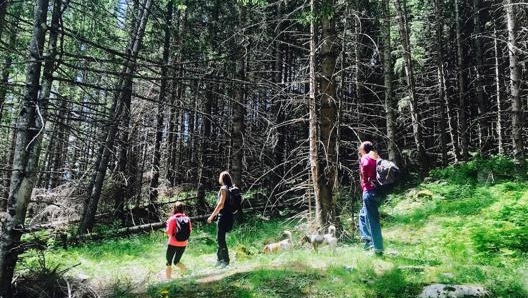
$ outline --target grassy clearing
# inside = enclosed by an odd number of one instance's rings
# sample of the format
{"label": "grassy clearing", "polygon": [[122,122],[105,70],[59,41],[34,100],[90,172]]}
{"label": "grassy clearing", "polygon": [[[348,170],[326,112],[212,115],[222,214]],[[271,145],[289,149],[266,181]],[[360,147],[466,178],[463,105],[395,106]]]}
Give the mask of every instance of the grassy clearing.
{"label": "grassy clearing", "polygon": [[[438,174],[435,181],[422,184],[401,194],[390,196],[382,208],[384,238],[387,249],[384,258],[377,258],[362,250],[358,244],[340,242],[335,257],[325,247],[317,255],[308,247],[296,246],[294,250],[274,255],[265,255],[259,252],[265,243],[279,238],[285,228],[291,230],[296,240],[300,239],[302,226],[294,222],[281,220],[269,221],[253,220],[236,228],[228,237],[232,265],[229,270],[215,269],[215,226],[196,223],[191,242],[182,260],[190,269],[189,274],[167,281],[163,281],[164,259],[166,236],[160,231],[145,235],[84,245],[66,250],[52,249],[46,252],[47,266],[52,267],[58,264],[65,268],[75,266],[68,272],[73,275],[82,274],[88,276],[92,283],[104,290],[107,297],[301,297],[415,297],[425,285],[435,283],[466,284],[479,284],[492,292],[494,297],[528,297],[528,222],[528,183],[521,181],[495,181],[491,184],[463,178],[459,175],[449,175],[450,168]],[[20,270],[36,266],[40,258],[29,252],[20,264]],[[465,174],[479,177],[471,165]],[[343,218],[343,222],[349,222],[351,218]]]}

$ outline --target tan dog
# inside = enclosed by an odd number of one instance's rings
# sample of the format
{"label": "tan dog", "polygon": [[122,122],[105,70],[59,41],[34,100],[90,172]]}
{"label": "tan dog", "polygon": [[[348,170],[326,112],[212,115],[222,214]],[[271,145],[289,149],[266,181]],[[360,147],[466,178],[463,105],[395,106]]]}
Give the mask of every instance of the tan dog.
{"label": "tan dog", "polygon": [[278,242],[272,243],[265,245],[262,251],[266,254],[275,253],[281,251],[287,250],[292,248],[293,246],[292,236],[291,232],[285,230],[283,235],[287,235],[287,238],[282,240]]}

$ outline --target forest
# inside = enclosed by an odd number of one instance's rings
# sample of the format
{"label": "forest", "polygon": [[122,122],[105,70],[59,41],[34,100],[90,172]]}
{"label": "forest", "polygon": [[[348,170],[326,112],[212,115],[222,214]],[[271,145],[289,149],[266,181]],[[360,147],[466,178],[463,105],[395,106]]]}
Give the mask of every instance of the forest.
{"label": "forest", "polygon": [[10,297],[19,255],[32,248],[25,236],[36,231],[51,230],[74,242],[107,229],[141,229],[142,225],[161,227],[170,202],[183,193],[197,218],[205,219],[214,207],[219,172],[227,169],[248,200],[246,208],[265,215],[290,211],[321,227],[334,222],[344,234],[354,234],[341,220],[350,213],[351,202],[360,197],[357,148],[362,141],[371,140],[382,157],[394,161],[402,170],[402,185],[412,186],[427,178],[431,170],[474,160],[503,156],[513,160],[515,175],[526,177],[525,118],[527,108],[528,4],[515,0],[158,0],[0,0],[0,290],[0,297]]}

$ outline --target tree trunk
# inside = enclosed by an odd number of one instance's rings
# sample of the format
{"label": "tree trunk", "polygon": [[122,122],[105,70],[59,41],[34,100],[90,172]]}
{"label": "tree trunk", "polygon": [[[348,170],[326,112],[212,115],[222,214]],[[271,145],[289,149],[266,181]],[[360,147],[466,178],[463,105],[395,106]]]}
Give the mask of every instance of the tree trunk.
{"label": "tree trunk", "polygon": [[522,175],[526,175],[526,166],[523,137],[522,133],[523,127],[523,109],[520,94],[521,90],[520,89],[521,77],[519,61],[519,50],[517,45],[517,41],[516,8],[514,0],[505,0],[504,4],[505,8],[508,34],[508,48],[510,77],[510,94],[512,109],[512,137],[514,153],[514,160],[519,166],[519,171]]}
{"label": "tree trunk", "polygon": [[242,176],[243,166],[242,162],[244,155],[244,139],[245,127],[244,122],[246,110],[245,105],[246,89],[245,84],[246,80],[247,56],[246,46],[247,39],[243,29],[246,23],[247,8],[244,4],[240,4],[240,8],[238,24],[242,32],[238,33],[239,35],[236,47],[236,53],[234,57],[237,57],[235,73],[235,82],[233,82],[234,94],[233,110],[232,139],[232,163],[231,172],[234,184],[242,186],[243,182]]}
{"label": "tree trunk", "polygon": [[170,186],[175,186],[178,180],[178,168],[181,167],[177,162],[179,152],[178,147],[180,136],[181,118],[182,110],[176,108],[184,93],[184,84],[176,79],[176,73],[179,77],[183,77],[183,66],[180,65],[181,59],[181,53],[180,49],[183,42],[183,38],[185,30],[186,16],[185,11],[177,11],[176,16],[176,36],[175,41],[178,43],[174,46],[175,52],[172,59],[171,76],[171,92],[170,101],[171,105],[169,111],[169,127],[167,165],[167,172],[166,176]]}
{"label": "tree trunk", "polygon": [[476,78],[475,82],[476,86],[476,95],[478,107],[479,138],[479,145],[481,154],[485,156],[490,154],[491,144],[490,126],[488,113],[488,109],[485,98],[484,89],[483,66],[484,66],[482,45],[481,38],[482,30],[480,8],[481,0],[473,0],[473,6],[474,36],[473,38],[475,46],[475,70]]}
{"label": "tree trunk", "polygon": [[[13,54],[5,52],[5,59],[1,70],[0,85],[0,124],[3,117],[4,107],[5,101],[9,87],[10,70],[12,66],[13,60]],[[3,24],[5,24],[5,13],[7,9],[9,2],[8,0],[0,0],[0,42],[2,34]],[[12,29],[9,35],[8,49],[13,49],[16,45],[17,31]],[[16,19],[14,27],[18,27],[19,18]],[[16,7],[22,5],[19,3],[14,6]]]}
{"label": "tree trunk", "polygon": [[[333,195],[334,187],[337,176],[336,134],[337,128],[337,109],[336,86],[335,78],[334,74],[339,50],[337,41],[334,16],[324,14],[321,21],[322,43],[320,57],[321,65],[319,83],[320,88],[319,92],[321,108],[320,115],[320,124],[321,152],[325,156],[318,156],[319,160],[319,173],[318,180],[320,192],[320,197],[316,204],[317,223],[320,227],[331,223],[336,225],[335,210],[335,199]],[[323,5],[327,5],[327,7],[334,7],[334,0],[326,0]]]}
{"label": "tree trunk", "polygon": [[88,195],[84,205],[83,213],[78,231],[79,234],[83,234],[93,229],[95,216],[97,209],[107,168],[114,145],[114,140],[117,134],[119,123],[122,119],[122,114],[124,106],[132,87],[132,75],[135,71],[137,58],[148,19],[152,0],[145,0],[134,38],[132,38],[126,52],[122,73],[121,80],[118,85],[118,92],[115,97],[111,110],[112,119],[102,145],[99,149],[95,168],[96,170],[88,187]]}
{"label": "tree trunk", "polygon": [[5,183],[4,186],[4,192],[1,199],[0,204],[0,213],[6,211],[9,197],[9,193],[11,182],[11,177],[13,166],[16,142],[16,131],[14,128],[11,132],[10,144],[9,149],[7,153],[7,161],[5,166],[5,170],[3,174]]}
{"label": "tree trunk", "polygon": [[383,58],[385,97],[386,125],[388,144],[388,159],[399,162],[399,156],[396,141],[396,120],[397,102],[393,94],[393,72],[390,35],[390,31],[391,29],[389,0],[382,0],[382,10],[383,14],[381,28],[383,44]]}
{"label": "tree trunk", "polygon": [[158,192],[159,180],[161,169],[160,163],[161,159],[161,144],[163,136],[164,118],[164,113],[167,90],[169,59],[171,39],[172,21],[173,10],[174,4],[172,0],[167,3],[167,8],[164,35],[165,33],[163,52],[161,72],[161,82],[158,100],[158,107],[156,121],[155,143],[154,148],[152,166],[152,178],[150,182],[150,187],[149,205],[153,207],[149,209],[153,209],[158,198]]}
{"label": "tree trunk", "polygon": [[10,0],[0,0],[0,40],[1,42],[4,27],[6,23],[5,21],[5,17]]}
{"label": "tree trunk", "polygon": [[[53,81],[53,75],[54,71],[58,65],[55,65],[57,53],[57,44],[62,6],[62,1],[58,0],[55,0],[53,5],[51,25],[50,29],[47,53],[44,54],[44,66],[42,86],[39,96],[39,100],[42,106],[47,107],[50,97]],[[50,175],[52,170],[51,163],[52,151],[49,150],[45,153],[51,157],[48,162]],[[50,144],[55,144],[57,133],[55,131],[50,139]],[[54,146],[48,146],[51,148]]]}
{"label": "tree trunk", "polygon": [[458,122],[461,151],[461,156],[462,160],[467,160],[469,156],[468,149],[468,130],[469,130],[466,112],[467,106],[465,96],[466,91],[464,71],[463,53],[461,37],[461,29],[460,24],[461,20],[459,10],[459,0],[454,0],[455,11],[456,33],[457,59],[458,75],[457,84],[458,82],[458,93],[459,105],[458,109],[459,113],[459,124]]}
{"label": "tree trunk", "polygon": [[497,117],[496,122],[497,144],[497,152],[500,156],[504,154],[503,136],[502,127],[502,105],[501,92],[500,75],[501,71],[500,66],[499,55],[500,55],[498,43],[499,37],[497,33],[497,25],[494,20],[493,24],[494,26],[494,32],[493,36],[494,44],[494,57],[495,87],[496,95],[495,97],[496,101]]}
{"label": "tree trunk", "polygon": [[[318,105],[316,95],[316,85],[315,62],[316,45],[315,44],[315,23],[314,18],[310,18],[310,39],[309,44],[310,48],[309,55],[309,94],[308,98],[309,118],[309,152],[311,176],[315,201],[318,206],[320,206],[320,196],[319,173],[319,159],[318,148],[319,144],[318,121]],[[310,4],[311,14],[314,15],[314,0],[310,0]],[[320,221],[320,214],[319,207],[316,207],[316,221]],[[309,198],[309,216],[311,216],[311,198]]]}
{"label": "tree trunk", "polygon": [[[281,91],[280,94],[274,97],[272,103],[272,113],[275,117],[275,131],[277,140],[272,152],[274,157],[274,167],[272,180],[272,184],[276,186],[272,190],[273,193],[280,192],[280,187],[281,181],[283,181],[286,170],[286,136],[286,130],[283,124],[286,118],[283,106],[284,98]],[[284,89],[283,79],[284,69],[283,64],[284,54],[283,56],[284,48],[282,43],[285,36],[283,32],[284,22],[279,22],[275,28],[273,33],[276,37],[274,45],[274,60],[272,81],[278,90]],[[283,6],[280,2],[277,6],[276,15],[277,19],[281,19]]]}
{"label": "tree trunk", "polygon": [[447,140],[446,129],[447,125],[446,121],[445,100],[445,95],[444,91],[445,85],[444,56],[444,51],[443,28],[444,24],[443,17],[444,0],[435,0],[436,30],[436,40],[437,62],[438,91],[439,103],[439,116],[438,120],[440,139],[441,162],[442,166],[446,166],[448,164],[447,149]]}
{"label": "tree trunk", "polygon": [[7,207],[7,211],[0,214],[2,223],[0,233],[0,282],[0,297],[8,298],[12,296],[11,284],[19,253],[17,247],[22,235],[21,228],[24,224],[27,208],[35,181],[38,165],[39,151],[42,129],[44,124],[42,115],[46,107],[40,106],[39,97],[39,87],[42,64],[42,56],[45,39],[45,32],[49,0],[39,0],[35,6],[33,32],[29,48],[29,60],[26,71],[26,86],[22,103],[16,126],[17,131],[12,174]]}
{"label": "tree trunk", "polygon": [[423,142],[423,137],[421,121],[421,117],[418,108],[418,102],[416,94],[415,81],[411,52],[411,47],[409,39],[409,33],[405,5],[402,6],[402,0],[396,0],[395,6],[399,25],[401,42],[403,47],[403,53],[405,65],[407,85],[410,99],[410,111],[411,115],[414,139],[416,147],[418,160],[418,164],[420,171],[420,175],[424,176],[427,171],[425,148]]}
{"label": "tree trunk", "polygon": [[60,185],[62,181],[62,177],[66,169],[64,169],[64,162],[67,155],[68,148],[68,144],[69,128],[68,121],[65,117],[68,113],[68,103],[66,100],[62,100],[61,103],[60,108],[58,112],[59,122],[56,126],[58,133],[56,141],[57,143],[54,150],[53,154],[52,163],[52,169],[54,169],[54,172],[51,176],[51,180],[49,183],[51,188],[54,188]]}

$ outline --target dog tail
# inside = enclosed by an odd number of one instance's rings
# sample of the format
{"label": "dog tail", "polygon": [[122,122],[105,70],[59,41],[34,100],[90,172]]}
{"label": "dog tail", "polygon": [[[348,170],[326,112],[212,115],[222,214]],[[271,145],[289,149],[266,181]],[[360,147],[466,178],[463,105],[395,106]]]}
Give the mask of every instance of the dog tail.
{"label": "dog tail", "polygon": [[266,254],[271,252],[271,250],[269,246],[270,245],[265,245],[263,249],[262,248],[262,252]]}
{"label": "dog tail", "polygon": [[290,231],[286,230],[283,232],[283,235],[286,235],[291,243],[293,243],[292,237],[292,233]]}

